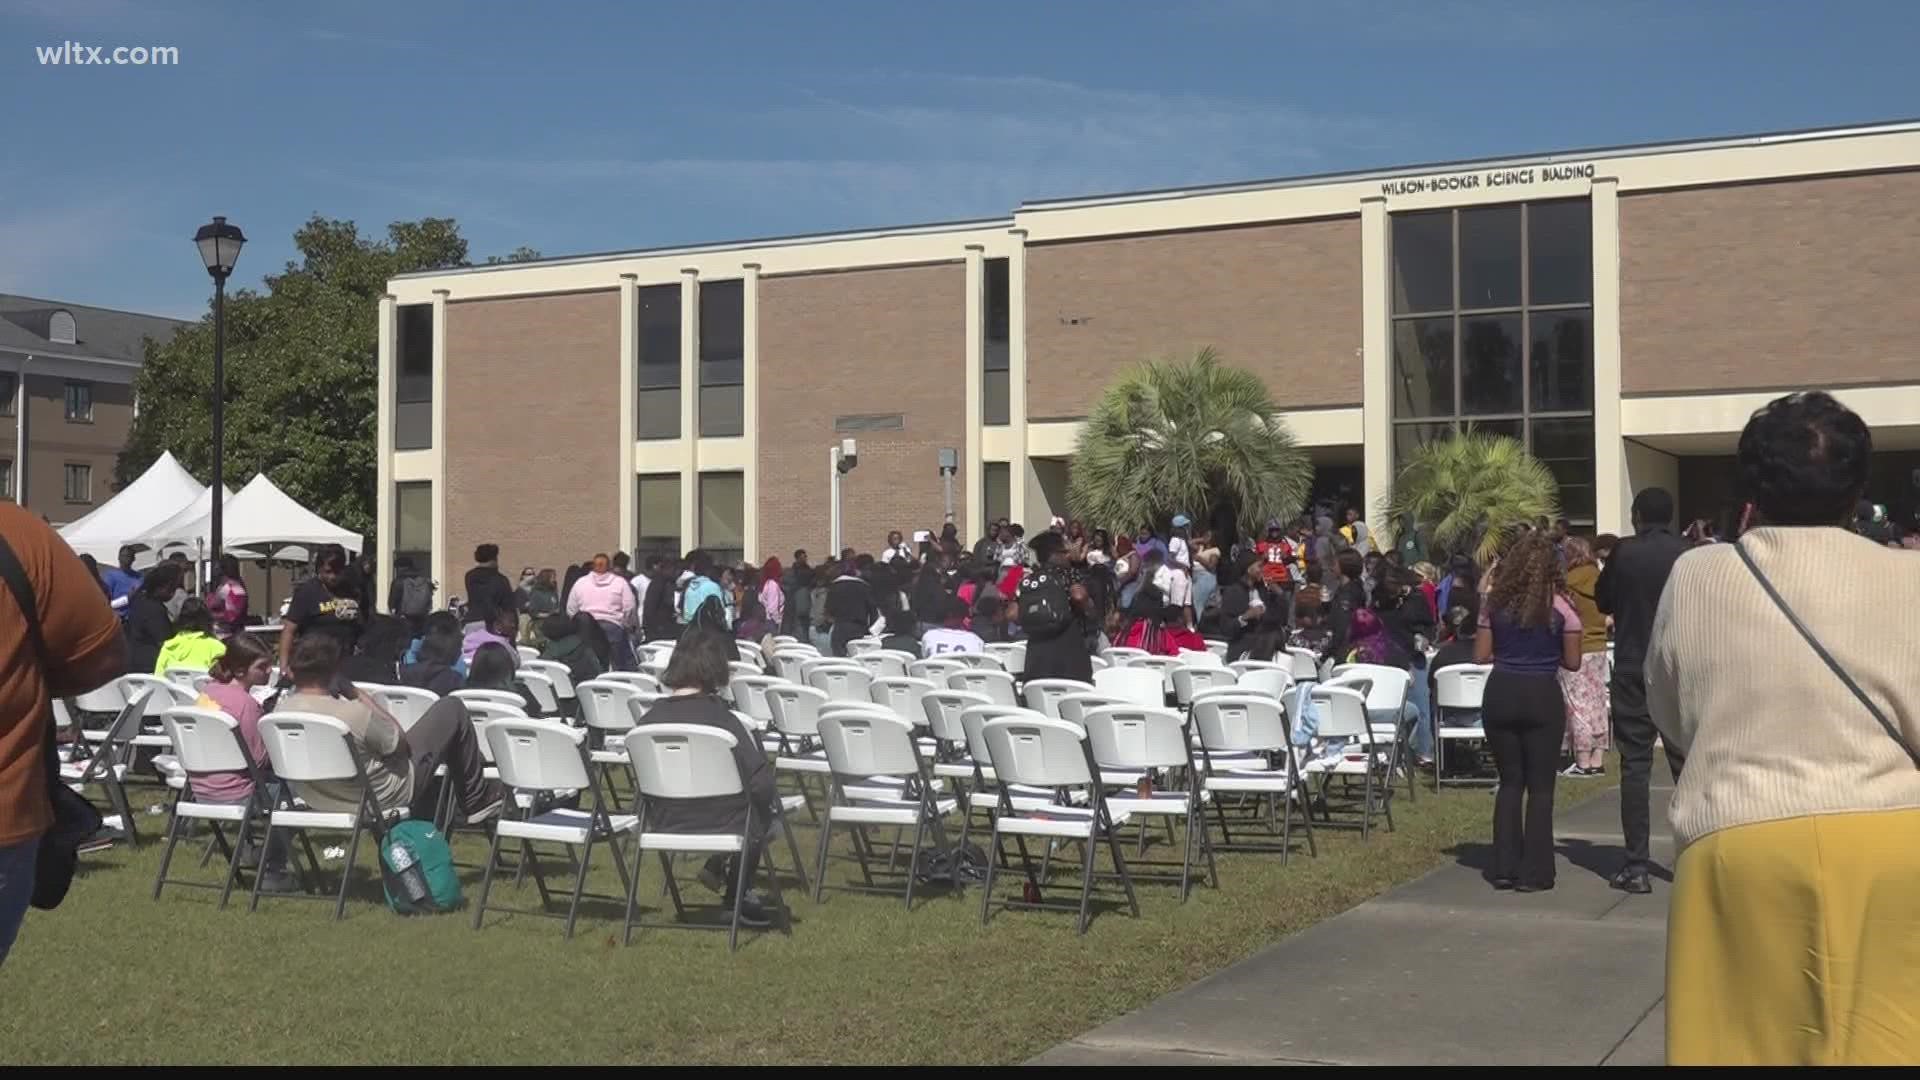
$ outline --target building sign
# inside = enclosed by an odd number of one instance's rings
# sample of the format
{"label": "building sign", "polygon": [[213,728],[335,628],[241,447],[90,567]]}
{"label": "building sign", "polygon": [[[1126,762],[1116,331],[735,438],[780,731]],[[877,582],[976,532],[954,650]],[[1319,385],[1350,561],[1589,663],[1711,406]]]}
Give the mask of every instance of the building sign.
{"label": "building sign", "polygon": [[1381,182],[1381,193],[1386,196],[1402,196],[1488,189],[1519,188],[1539,184],[1593,179],[1596,168],[1591,162],[1571,164],[1546,164],[1534,166],[1509,167],[1397,179]]}

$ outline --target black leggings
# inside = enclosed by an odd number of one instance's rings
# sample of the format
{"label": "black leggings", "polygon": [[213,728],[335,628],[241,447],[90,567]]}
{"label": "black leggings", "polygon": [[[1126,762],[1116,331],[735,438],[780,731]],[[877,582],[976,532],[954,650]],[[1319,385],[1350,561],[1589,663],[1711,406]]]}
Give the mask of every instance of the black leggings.
{"label": "black leggings", "polygon": [[1566,722],[1565,701],[1556,675],[1516,674],[1495,669],[1486,684],[1483,702],[1484,730],[1496,763],[1499,781],[1494,810],[1494,877],[1542,887],[1554,884],[1553,798]]}

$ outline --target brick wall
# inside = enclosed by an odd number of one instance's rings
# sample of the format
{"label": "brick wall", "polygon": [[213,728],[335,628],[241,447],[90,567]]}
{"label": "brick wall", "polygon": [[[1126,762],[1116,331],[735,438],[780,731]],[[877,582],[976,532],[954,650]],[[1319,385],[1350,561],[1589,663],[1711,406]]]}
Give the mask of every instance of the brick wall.
{"label": "brick wall", "polygon": [[1825,386],[1920,377],[1920,326],[1909,315],[1920,279],[1920,171],[1682,190],[1620,197],[1622,390],[1629,394]]}
{"label": "brick wall", "polygon": [[[92,381],[92,422],[68,422],[65,417],[65,378],[35,375],[29,370],[27,377],[27,494],[29,507],[58,526],[78,519],[112,498],[115,465],[119,451],[124,447],[132,422],[132,390],[131,385]],[[91,500],[80,503],[65,502],[65,466],[69,464],[91,466]],[[10,439],[0,450],[0,457],[13,458],[15,445]],[[16,462],[15,479],[17,485],[22,470]]]}
{"label": "brick wall", "polygon": [[619,314],[617,289],[585,293],[449,303],[446,318],[445,492],[447,591],[464,594],[459,583],[479,542],[498,543],[502,570],[513,578],[524,565],[561,567],[598,551],[613,551],[618,543]]}
{"label": "brick wall", "polygon": [[1259,373],[1284,408],[1359,404],[1362,399],[1362,294],[1360,228],[1357,217],[1038,245],[1027,251],[1028,412],[1030,418],[1083,417],[1108,380],[1126,365],[1143,359],[1190,355],[1211,344],[1232,364]]}
{"label": "brick wall", "polygon": [[[859,464],[843,485],[844,542],[863,551],[879,550],[889,530],[939,529],[945,512],[936,456],[940,447],[965,448],[965,270],[956,263],[762,278],[760,285],[758,514],[761,551],[748,557],[787,556],[802,546],[818,561],[827,546],[829,523],[827,450],[840,436],[833,430],[836,416],[872,413],[904,413],[904,430],[858,432]],[[956,509],[965,528],[964,471],[954,477]]]}

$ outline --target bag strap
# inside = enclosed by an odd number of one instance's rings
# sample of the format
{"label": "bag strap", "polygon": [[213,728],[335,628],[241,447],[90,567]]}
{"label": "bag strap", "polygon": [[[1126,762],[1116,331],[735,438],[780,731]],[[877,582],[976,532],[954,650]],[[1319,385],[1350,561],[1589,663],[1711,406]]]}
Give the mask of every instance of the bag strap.
{"label": "bag strap", "polygon": [[1733,546],[1741,559],[1766,594],[1815,653],[1908,756],[1916,768],[1920,770],[1920,754],[1882,710],[1844,669],[1801,620],[1762,571],[1758,567],[1743,543],[1736,541]]}

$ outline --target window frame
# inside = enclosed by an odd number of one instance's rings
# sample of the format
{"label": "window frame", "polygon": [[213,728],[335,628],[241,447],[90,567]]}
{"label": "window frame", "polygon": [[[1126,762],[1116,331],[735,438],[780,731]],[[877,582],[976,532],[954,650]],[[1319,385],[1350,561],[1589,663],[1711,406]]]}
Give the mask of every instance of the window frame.
{"label": "window frame", "polygon": [[[69,380],[64,381],[64,403],[65,422],[79,424],[92,424],[94,420],[93,382],[86,380]],[[76,390],[84,394],[84,412],[76,412],[74,406]]]}
{"label": "window frame", "polygon": [[19,373],[12,371],[0,371],[0,388],[4,388],[4,393],[0,395],[0,416],[9,417],[16,415],[16,402],[19,395],[20,377]]}
{"label": "window frame", "polygon": [[[92,488],[92,463],[69,463],[63,463],[63,486],[64,502],[71,504],[89,504],[93,503]],[[76,498],[74,494],[74,479],[77,474],[84,482],[84,493]]]}
{"label": "window frame", "polygon": [[[699,329],[696,353],[696,373],[698,381],[695,424],[698,438],[735,438],[744,436],[746,420],[744,404],[745,344],[745,279],[724,279],[710,282],[702,281],[698,288],[696,318]],[[710,291],[713,295],[730,294],[733,299],[729,302],[739,314],[739,324],[733,328],[732,340],[738,343],[738,353],[709,358],[709,343],[720,335],[707,333],[709,322],[708,307]],[[734,406],[725,410],[709,410],[708,391],[733,391]],[[732,319],[717,311],[712,319],[715,325],[729,325]],[[726,394],[716,394],[716,400],[726,400]],[[710,430],[709,413],[715,416]]]}

